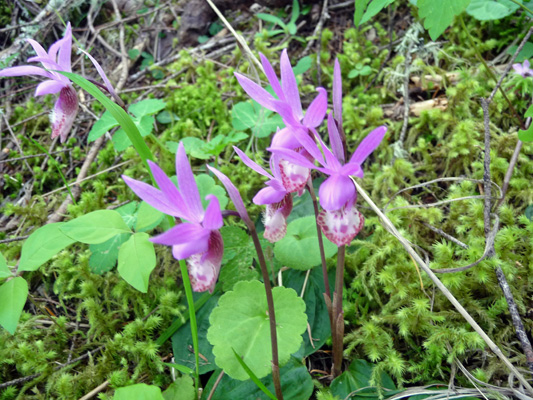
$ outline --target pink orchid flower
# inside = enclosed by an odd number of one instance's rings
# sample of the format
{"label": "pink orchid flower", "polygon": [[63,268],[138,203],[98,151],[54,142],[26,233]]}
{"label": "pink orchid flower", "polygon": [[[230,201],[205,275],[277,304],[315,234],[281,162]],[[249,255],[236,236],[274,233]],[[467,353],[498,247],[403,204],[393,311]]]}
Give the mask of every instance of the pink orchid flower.
{"label": "pink orchid flower", "polygon": [[276,147],[296,148],[301,146],[292,133],[296,130],[306,132],[311,128],[317,128],[324,119],[327,109],[327,94],[324,88],[317,88],[318,94],[308,108],[304,117],[295,75],[291,66],[286,49],[281,54],[280,64],[281,68],[281,85],[272,66],[263,54],[260,55],[264,71],[271,86],[278,99],[276,99],[268,92],[260,86],[244,76],[237,73],[235,75],[245,92],[253,99],[266,108],[279,114],[287,126],[275,134],[272,145]]}
{"label": "pink orchid flower", "polygon": [[212,293],[219,275],[223,253],[223,241],[219,230],[223,224],[222,216],[218,199],[212,194],[206,196],[209,204],[204,212],[199,193],[183,144],[180,142],[176,156],[176,171],[179,189],[174,184],[161,169],[158,165],[150,161],[148,163],[155,180],[160,189],[123,175],[122,177],[128,186],[143,200],[163,213],[179,218],[186,221],[151,239],[154,243],[171,246],[174,258],[179,260],[187,259],[188,270],[193,290],[199,292],[208,290]]}
{"label": "pink orchid flower", "polygon": [[[62,143],[65,142],[74,122],[78,109],[78,98],[70,80],[56,71],[72,72],[71,63],[72,37],[71,26],[68,22],[64,37],[52,44],[47,52],[35,40],[27,39],[37,55],[28,59],[29,62],[40,62],[44,68],[33,66],[20,66],[7,68],[0,71],[0,77],[10,77],[30,75],[42,76],[49,79],[38,84],[35,92],[35,96],[60,93],[50,117],[52,125],[52,139],[59,136]],[[96,67],[108,90],[112,95],[116,96],[115,92],[101,67],[92,56],[84,52]]]}
{"label": "pink orchid flower", "polygon": [[518,63],[512,65],[512,66],[515,71],[515,72],[523,77],[533,76],[533,71],[530,67],[530,63],[529,60],[524,60],[522,64]]}
{"label": "pink orchid flower", "polygon": [[363,177],[364,174],[361,165],[365,160],[375,149],[382,140],[387,130],[386,126],[381,126],[372,131],[360,144],[348,162],[344,164],[344,149],[336,123],[330,113],[328,117],[328,129],[332,151],[325,145],[315,131],[315,137],[320,144],[324,154],[320,150],[314,140],[307,135],[298,135],[298,139],[306,150],[322,167],[317,167],[306,158],[294,151],[282,148],[269,148],[268,150],[293,163],[308,168],[313,168],[329,176],[321,185],[319,189],[319,201],[324,210],[319,214],[318,222],[323,232],[328,239],[339,246],[346,245],[358,234],[363,225],[364,218],[355,207],[357,195],[351,176]]}
{"label": "pink orchid flower", "polygon": [[[287,227],[287,219],[290,214],[293,205],[291,192],[300,190],[300,187],[294,187],[292,179],[284,174],[281,162],[285,162],[275,155],[271,156],[270,163],[272,175],[252,160],[241,150],[234,146],[234,148],[243,163],[255,171],[270,179],[266,183],[266,187],[260,190],[253,199],[253,202],[258,205],[267,205],[263,215],[263,223],[265,227],[264,238],[273,243],[279,241],[285,236]],[[307,169],[291,163],[294,168]],[[303,182],[303,186],[305,186],[306,182]]]}

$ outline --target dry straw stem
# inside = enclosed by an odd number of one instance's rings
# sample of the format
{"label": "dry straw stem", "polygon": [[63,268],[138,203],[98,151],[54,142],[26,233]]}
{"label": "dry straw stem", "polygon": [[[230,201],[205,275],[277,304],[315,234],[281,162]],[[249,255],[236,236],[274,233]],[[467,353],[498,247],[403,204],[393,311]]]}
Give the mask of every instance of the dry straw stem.
{"label": "dry straw stem", "polygon": [[207,2],[231,33],[236,39],[239,44],[240,44],[244,51],[249,57],[256,65],[259,69],[261,71],[264,73],[264,70],[261,64],[255,55],[253,54],[246,41],[241,35],[236,32],[221,12],[211,0],[206,0]]}
{"label": "dry straw stem", "polygon": [[493,352],[509,369],[517,378],[529,393],[531,395],[533,395],[533,388],[516,368],[502,352],[499,348],[482,329],[472,317],[464,308],[453,295],[439,279],[411,246],[409,242],[402,236],[388,218],[377,206],[362,187],[352,178],[358,192],[381,219],[382,226],[394,236],[402,245],[405,249],[415,260],[421,268],[448,299],[458,311],[481,337]]}

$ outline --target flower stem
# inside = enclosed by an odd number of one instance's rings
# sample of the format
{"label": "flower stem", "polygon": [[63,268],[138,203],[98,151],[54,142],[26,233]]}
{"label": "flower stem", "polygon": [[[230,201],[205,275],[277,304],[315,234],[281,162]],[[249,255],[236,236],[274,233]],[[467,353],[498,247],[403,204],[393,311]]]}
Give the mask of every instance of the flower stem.
{"label": "flower stem", "polygon": [[195,310],[193,297],[192,292],[192,288],[189,277],[185,260],[180,260],[179,262],[184,286],[189,310],[189,315],[195,360],[195,389],[196,395],[198,398],[199,386],[199,353],[198,334],[197,323],[195,315]]}
{"label": "flower stem", "polygon": [[278,351],[275,313],[272,291],[269,275],[263,251],[254,224],[247,224],[250,231],[257,254],[259,263],[261,270],[266,292],[270,326],[272,354],[272,374],[277,400],[283,400],[279,370]]}
{"label": "flower stem", "polygon": [[[331,297],[327,267],[324,248],[322,234],[320,226],[318,224],[318,216],[319,212],[318,205],[311,178],[309,178],[307,186],[308,186],[308,190],[312,200],[314,209],[317,234],[318,241],[321,259],[323,276],[325,288],[325,293],[328,298],[331,299]],[[331,321],[331,314],[330,319]]]}
{"label": "flower stem", "polygon": [[333,297],[333,321],[332,328],[334,368],[333,372],[333,376],[336,377],[340,375],[341,371],[343,356],[344,319],[342,306],[343,292],[344,269],[345,259],[345,246],[338,246],[337,263],[335,286],[335,291]]}

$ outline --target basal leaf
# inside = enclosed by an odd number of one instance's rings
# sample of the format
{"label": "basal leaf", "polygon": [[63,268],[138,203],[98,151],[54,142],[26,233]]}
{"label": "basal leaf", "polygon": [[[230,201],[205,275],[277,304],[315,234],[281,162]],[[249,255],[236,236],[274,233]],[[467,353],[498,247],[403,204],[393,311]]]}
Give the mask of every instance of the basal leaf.
{"label": "basal leaf", "polygon": [[133,400],[131,399],[140,400],[166,400],[163,396],[159,387],[146,384],[142,383],[124,387],[118,388],[115,392],[113,400]]}
{"label": "basal leaf", "polygon": [[[351,364],[349,368],[338,377],[333,380],[330,387],[332,394],[342,399],[349,398],[363,398],[371,400],[380,398],[377,388],[371,384],[372,371],[375,366],[364,360],[356,359]],[[381,387],[391,390],[396,390],[394,383],[390,377],[383,371],[380,375]],[[356,391],[356,397],[349,397],[349,395]],[[393,394],[389,390],[388,394]]]}
{"label": "basal leaf", "polygon": [[0,287],[0,325],[6,329],[10,334],[14,334],[24,306],[25,305],[28,293],[28,285],[25,279],[21,277],[17,277],[4,283]]}
{"label": "basal leaf", "polygon": [[[306,400],[312,397],[314,389],[313,381],[305,365],[298,359],[291,356],[287,364],[280,368],[280,378],[283,395],[285,400]],[[266,395],[250,380],[243,381],[235,380],[225,374],[224,375],[214,393],[212,400],[260,399],[268,399]],[[206,400],[219,374],[219,371],[215,371],[208,382],[203,392],[202,400]],[[274,386],[271,373],[260,380],[272,393],[275,393]]]}
{"label": "basal leaf", "polygon": [[354,25],[357,26],[361,25],[361,20],[365,11],[370,0],[355,0]]}
{"label": "basal leaf", "polygon": [[22,248],[18,271],[35,271],[43,264],[49,260],[59,252],[76,241],[75,239],[68,236],[61,231],[61,227],[65,226],[65,223],[55,223],[45,225],[33,232],[24,243]]}
{"label": "basal leaf", "polygon": [[118,261],[118,271],[122,278],[137,290],[146,293],[148,289],[149,276],[156,265],[156,258],[153,243],[149,241],[149,235],[145,233],[141,232],[132,235],[129,240],[122,244],[119,250]]}
{"label": "basal leaf", "polygon": [[[331,335],[331,331],[328,311],[324,299],[323,294],[325,290],[323,275],[321,266],[317,266],[312,269],[307,280],[305,271],[289,270],[283,274],[283,283],[285,287],[294,289],[296,293],[301,294],[305,281],[305,289],[303,299],[306,305],[306,312],[311,333],[313,340],[313,344],[311,344],[308,332],[304,332],[303,336],[304,346],[294,355],[303,358],[315,352],[323,346],[326,341]],[[335,270],[331,269],[328,275],[330,287],[330,291],[333,292],[335,280]]]}
{"label": "basal leaf", "polygon": [[82,216],[61,225],[59,228],[61,232],[76,241],[89,244],[98,244],[106,241],[118,234],[131,232],[131,231],[118,212],[113,210],[98,210]]}
{"label": "basal leaf", "polygon": [[[272,359],[267,301],[263,283],[256,281],[241,281],[236,284],[233,291],[227,292],[220,298],[218,306],[212,312],[210,318],[211,325],[206,336],[213,347],[213,352],[217,366],[223,369],[230,377],[240,380],[245,380],[249,379],[248,375],[236,360],[233,351],[237,352],[258,378],[266,377],[271,371],[271,359]],[[284,365],[289,359],[291,354],[298,350],[302,341],[301,335],[307,327],[307,319],[305,313],[305,303],[299,298],[294,290],[276,286],[273,291],[277,328],[279,359],[280,366]]]}
{"label": "basal leaf", "polygon": [[[274,245],[274,251],[275,257],[283,264],[291,268],[302,270],[307,270],[321,263],[320,251],[318,245],[318,240],[314,215],[297,219],[289,223],[285,237]],[[323,237],[324,249],[326,258],[330,258],[337,253],[337,246],[330,242],[327,238]]]}
{"label": "basal leaf", "polygon": [[453,22],[453,18],[463,12],[470,2],[470,0],[448,0],[444,1],[440,0],[418,0],[417,4],[419,9],[419,17],[424,20],[424,26],[429,32],[431,39],[435,41],[451,24]]}
{"label": "basal leaf", "polygon": [[[210,325],[209,320],[210,315],[217,304],[220,294],[214,293],[199,310],[196,310],[196,316],[198,332],[198,338],[200,357],[200,375],[216,369],[214,356],[212,352],[212,346],[207,339],[207,332]],[[172,336],[172,346],[175,362],[195,370],[195,358],[192,349],[193,343],[191,335],[191,327],[190,322],[188,319]]]}

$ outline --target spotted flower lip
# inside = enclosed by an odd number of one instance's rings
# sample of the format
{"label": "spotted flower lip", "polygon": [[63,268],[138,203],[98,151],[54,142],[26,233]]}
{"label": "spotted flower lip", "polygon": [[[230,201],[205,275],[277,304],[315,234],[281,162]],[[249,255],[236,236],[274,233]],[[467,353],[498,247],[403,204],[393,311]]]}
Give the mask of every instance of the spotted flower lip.
{"label": "spotted flower lip", "polygon": [[523,77],[533,76],[533,69],[530,68],[530,64],[529,60],[524,60],[522,64],[518,63],[512,65],[512,66],[516,73],[522,76]]}
{"label": "spotted flower lip", "polygon": [[293,137],[292,132],[296,130],[306,132],[311,128],[317,128],[324,119],[327,109],[327,94],[324,88],[317,88],[318,94],[309,106],[304,116],[295,75],[290,63],[286,49],[281,54],[280,64],[281,74],[281,84],[269,60],[262,54],[260,54],[261,60],[265,73],[277,99],[259,85],[239,73],[234,74],[244,90],[250,97],[266,108],[279,114],[286,126],[274,135],[273,145],[277,147],[295,148],[300,146],[297,140]]}
{"label": "spotted flower lip", "polygon": [[213,195],[205,196],[209,202],[207,209],[203,209],[199,192],[182,142],[180,142],[176,156],[176,173],[178,181],[179,190],[158,165],[150,161],[148,163],[159,189],[140,181],[135,180],[126,176],[122,176],[127,185],[143,200],[153,207],[164,213],[186,221],[179,224],[160,235],[149,239],[154,243],[172,246],[173,255],[177,260],[188,259],[188,269],[193,289],[198,292],[209,290],[213,292],[220,270],[223,252],[223,243],[219,230],[224,225],[218,199]]}
{"label": "spotted flower lip", "polygon": [[[43,68],[29,65],[6,68],[0,71],[0,77],[10,77],[32,75],[41,76],[48,79],[38,85],[35,92],[35,96],[60,93],[51,114],[52,132],[52,139],[59,136],[62,143],[66,141],[75,119],[78,109],[78,98],[70,80],[56,71],[72,72],[71,63],[72,39],[72,29],[69,21],[66,28],[64,37],[52,44],[47,53],[39,43],[32,39],[27,39],[37,55],[29,58],[27,62],[40,62]],[[95,66],[110,93],[116,97],[115,92],[101,67],[93,57],[84,52]]]}

